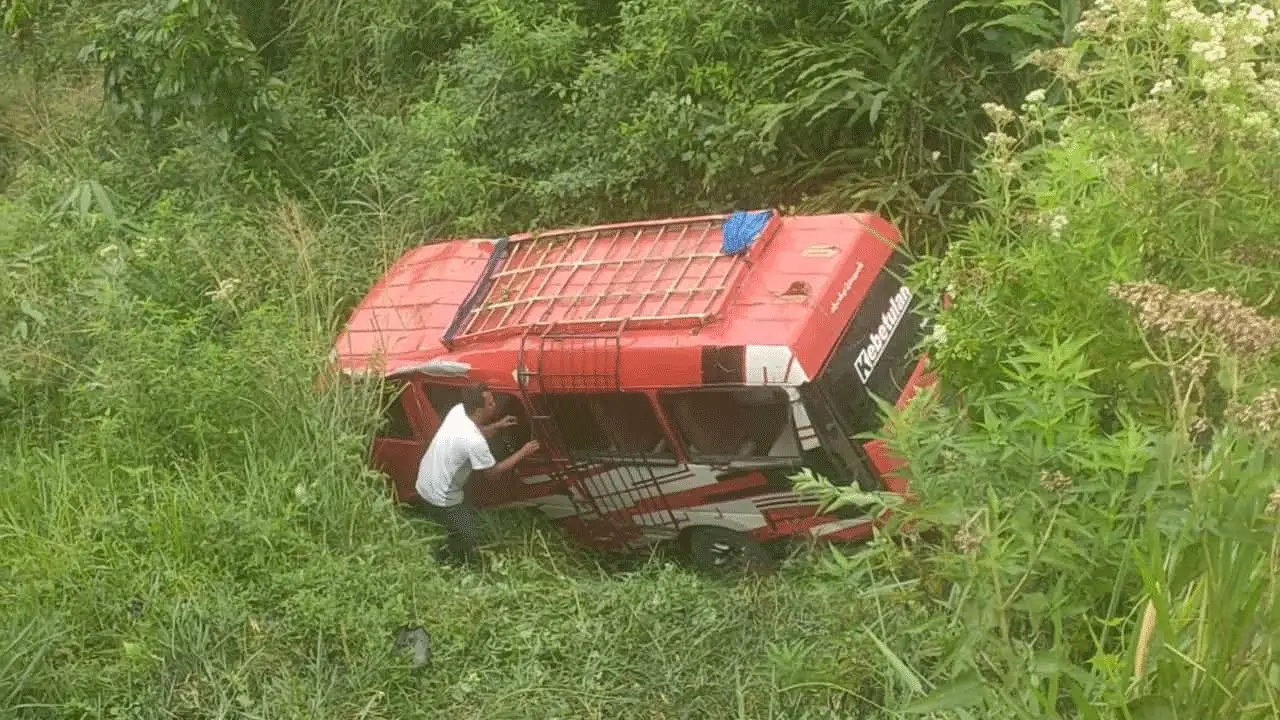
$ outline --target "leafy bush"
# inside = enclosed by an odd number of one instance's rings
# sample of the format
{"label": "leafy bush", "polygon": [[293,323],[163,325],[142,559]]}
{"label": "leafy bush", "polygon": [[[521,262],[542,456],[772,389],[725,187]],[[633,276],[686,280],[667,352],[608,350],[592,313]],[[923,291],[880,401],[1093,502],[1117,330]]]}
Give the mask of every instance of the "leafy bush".
{"label": "leafy bush", "polygon": [[[906,213],[940,216],[943,197],[962,198],[964,185],[957,177],[973,153],[976,111],[957,113],[952,108],[973,106],[989,93],[1034,81],[1021,64],[1029,49],[1063,33],[1059,14],[1017,3],[923,3],[910,6],[858,1],[836,8],[814,3],[768,8],[737,1],[619,3],[615,13],[593,3],[474,1],[454,6],[436,62],[422,68],[417,85],[407,77],[375,91],[403,93],[402,111],[396,118],[350,103],[346,93],[302,93],[299,102],[329,108],[325,113],[296,112],[307,155],[297,176],[324,179],[311,188],[335,205],[355,194],[379,207],[411,197],[421,210],[421,224],[466,234],[637,216],[786,202],[840,179],[826,203],[874,203]],[[285,76],[305,67],[291,64]]]}
{"label": "leafy bush", "polygon": [[[1278,373],[1275,357],[1277,78],[1275,17],[1264,7],[1232,4],[1210,14],[1185,2],[1105,1],[1081,17],[1078,4],[1007,0],[753,4],[745,2],[500,0],[358,3],[68,0],[3,6],[33,8],[22,45],[0,48],[41,91],[4,94],[5,194],[0,200],[0,469],[0,605],[11,610],[0,646],[0,711],[119,717],[252,713],[408,717],[428,706],[450,716],[871,717],[934,713],[990,717],[1261,716],[1273,715]],[[919,263],[921,287],[953,298],[934,352],[948,397],[925,395],[890,425],[922,502],[898,518],[943,531],[940,549],[879,538],[865,553],[788,566],[779,582],[715,586],[658,563],[611,577],[538,526],[504,524],[495,572],[481,579],[452,576],[423,559],[432,536],[396,515],[365,465],[366,439],[379,414],[372,395],[313,389],[314,370],[345,311],[403,248],[445,233],[501,233],[531,226],[804,200],[813,208],[882,207],[939,256]],[[62,50],[87,41],[125,124],[102,124]],[[421,678],[390,647],[400,624],[429,626],[441,663]]]}
{"label": "leafy bush", "polygon": [[[992,102],[985,109],[993,125],[978,178],[984,206],[943,258],[920,264],[920,282],[955,301],[941,316],[946,338],[932,350],[952,404],[929,392],[890,424],[890,444],[910,460],[908,473],[924,502],[902,518],[945,530],[944,548],[922,560],[910,550],[886,548],[879,557],[894,573],[916,572],[921,601],[935,604],[942,618],[929,624],[928,642],[904,659],[939,685],[915,705],[939,710],[981,706],[984,717],[1272,717],[1277,660],[1274,537],[1280,508],[1277,386],[1280,331],[1271,293],[1280,264],[1271,249],[1280,217],[1269,198],[1280,142],[1277,68],[1264,60],[1280,43],[1270,9],[1232,4],[1208,15],[1186,3],[1102,2],[1083,16],[1075,44],[1038,57],[1057,79],[1051,88],[1030,92],[1018,112]],[[885,669],[904,697],[914,694]]]}
{"label": "leafy bush", "polygon": [[214,0],[153,0],[140,7],[121,10],[111,22],[102,25],[92,43],[83,51],[83,58],[104,66],[104,86],[109,102],[127,117],[156,130],[181,120],[207,124],[220,139],[236,148],[260,153],[274,149],[283,118],[278,115],[274,95],[281,81],[267,74],[255,47],[246,39],[235,16]]}

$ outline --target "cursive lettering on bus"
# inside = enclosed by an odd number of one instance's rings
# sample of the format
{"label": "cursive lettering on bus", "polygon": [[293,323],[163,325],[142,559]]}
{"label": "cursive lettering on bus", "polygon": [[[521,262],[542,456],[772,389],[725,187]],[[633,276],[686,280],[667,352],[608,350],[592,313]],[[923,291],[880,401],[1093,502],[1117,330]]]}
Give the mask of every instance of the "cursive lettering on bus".
{"label": "cursive lettering on bus", "polygon": [[856,267],[848,279],[843,283],[830,306],[829,311],[832,315],[836,314],[840,307],[851,291],[852,287],[863,272],[864,266],[863,262],[858,262]]}

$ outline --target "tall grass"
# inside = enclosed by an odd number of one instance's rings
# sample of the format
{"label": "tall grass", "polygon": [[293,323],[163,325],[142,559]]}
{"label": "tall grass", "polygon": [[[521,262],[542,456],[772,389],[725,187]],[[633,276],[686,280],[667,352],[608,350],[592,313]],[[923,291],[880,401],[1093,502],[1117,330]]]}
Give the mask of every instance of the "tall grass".
{"label": "tall grass", "polygon": [[[134,231],[121,231],[96,208],[47,220],[31,205],[57,197],[71,176],[35,168],[16,187],[3,217],[24,232],[6,234],[5,258],[13,258],[34,239],[45,245],[40,261],[21,266],[23,283],[6,288],[17,318],[24,304],[41,317],[23,347],[57,357],[57,364],[14,365],[1,457],[0,596],[11,631],[1,660],[4,712],[24,717],[219,717],[292,714],[331,717],[846,717],[885,702],[879,689],[846,681],[872,674],[875,643],[859,627],[872,601],[854,576],[796,568],[773,580],[741,585],[711,583],[660,559],[610,569],[541,522],[523,515],[494,518],[487,550],[496,562],[484,575],[450,571],[431,560],[439,531],[392,508],[382,480],[366,469],[366,440],[379,415],[374,396],[341,386],[322,390],[314,382],[342,308],[396,250],[370,241],[377,217],[334,218],[306,211],[288,199],[254,212],[191,192],[167,192]],[[418,670],[393,642],[404,626],[424,626],[433,639],[431,666]],[[194,157],[191,177],[204,174]]]}
{"label": "tall grass", "polygon": [[[1016,2],[799,4],[776,14],[738,3],[385,2],[358,8],[323,2],[218,5],[218,42],[243,40],[229,13],[270,19],[261,68],[239,48],[239,60],[292,81],[263,97],[290,122],[274,151],[249,155],[217,137],[181,93],[168,99],[172,121],[155,130],[108,121],[66,50],[95,36],[126,51],[138,73],[166,56],[142,14],[108,29],[119,2],[38,3],[22,48],[4,48],[28,73],[0,91],[0,290],[0,715],[37,718],[298,717],[413,718],[1274,717],[1277,713],[1277,459],[1276,210],[1276,23],[1265,7],[1236,4],[1225,10],[1118,0],[1089,11]],[[818,209],[884,209],[907,227],[930,229],[916,285],[954,299],[932,348],[947,395],[923,397],[900,414],[887,437],[908,459],[920,502],[901,515],[943,541],[879,537],[857,553],[801,552],[775,579],[712,583],[658,557],[617,564],[574,546],[538,519],[518,513],[489,518],[489,570],[457,573],[430,559],[440,531],[395,509],[365,459],[378,408],[368,391],[314,383],[334,331],[377,274],[406,248],[436,234],[511,231],[531,225],[796,199]],[[432,636],[430,665],[419,669],[394,643],[399,629],[420,626]],[[216,81],[188,66],[192,88]],[[1073,44],[1039,54],[1060,35]],[[181,16],[198,30],[204,11]]]}
{"label": "tall grass", "polygon": [[[121,467],[89,451],[7,451],[3,480],[10,496],[3,519],[5,603],[10,624],[32,626],[12,636],[3,667],[5,711],[44,704],[47,716],[213,717],[255,713],[380,717],[774,717],[859,715],[880,698],[875,687],[849,687],[848,679],[874,672],[874,645],[861,626],[871,607],[854,576],[796,572],[759,584],[717,585],[657,561],[626,572],[604,573],[542,525],[508,520],[490,543],[495,565],[483,575],[451,572],[430,560],[435,530],[401,518],[349,463],[344,473],[316,475],[318,437],[296,452],[250,445],[243,468],[217,473],[201,462],[162,467]],[[431,666],[418,672],[392,645],[401,626],[423,626],[433,637]]]}
{"label": "tall grass", "polygon": [[918,598],[939,608],[925,647],[913,657],[924,675],[949,681],[925,702],[990,717],[1274,717],[1277,713],[1277,545],[1280,499],[1276,430],[1280,425],[1280,328],[1273,291],[1280,258],[1270,252],[1280,215],[1261,187],[1275,178],[1280,78],[1266,59],[1279,42],[1270,8],[1227,4],[1209,11],[1184,3],[1101,2],[1083,16],[1075,44],[1038,56],[1056,80],[1012,108],[991,102],[984,107],[993,127],[977,180],[984,193],[981,211],[942,257],[919,264],[918,282],[953,298],[932,351],[954,402],[926,395],[898,416],[888,436],[911,463],[908,471],[924,501],[901,519],[941,532],[947,549],[923,561]]}

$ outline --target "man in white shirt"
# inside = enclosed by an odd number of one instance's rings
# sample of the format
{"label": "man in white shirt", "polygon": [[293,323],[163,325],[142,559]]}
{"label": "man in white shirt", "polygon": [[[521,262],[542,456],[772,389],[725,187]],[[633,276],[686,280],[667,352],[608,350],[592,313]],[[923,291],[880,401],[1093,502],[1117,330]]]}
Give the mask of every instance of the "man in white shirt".
{"label": "man in white shirt", "polygon": [[539,449],[538,441],[531,441],[500,463],[496,462],[487,441],[498,431],[516,424],[516,420],[512,415],[493,422],[498,409],[493,395],[484,384],[464,388],[461,402],[447,413],[420,462],[415,488],[422,501],[422,509],[445,527],[447,534],[447,551],[452,559],[470,563],[479,559],[474,512],[464,501],[464,488],[472,472],[482,472],[488,475],[502,475]]}

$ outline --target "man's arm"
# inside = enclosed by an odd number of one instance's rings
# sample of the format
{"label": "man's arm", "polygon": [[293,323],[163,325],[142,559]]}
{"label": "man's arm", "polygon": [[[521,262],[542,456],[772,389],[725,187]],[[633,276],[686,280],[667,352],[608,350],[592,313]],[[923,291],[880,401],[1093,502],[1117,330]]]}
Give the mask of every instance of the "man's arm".
{"label": "man's arm", "polygon": [[501,475],[507,472],[538,450],[540,446],[536,440],[531,440],[514,453],[502,461],[482,471],[487,476]]}
{"label": "man's arm", "polygon": [[492,438],[496,433],[503,429],[511,427],[517,424],[517,419],[513,416],[507,416],[499,420],[479,428],[484,437],[488,439]]}

